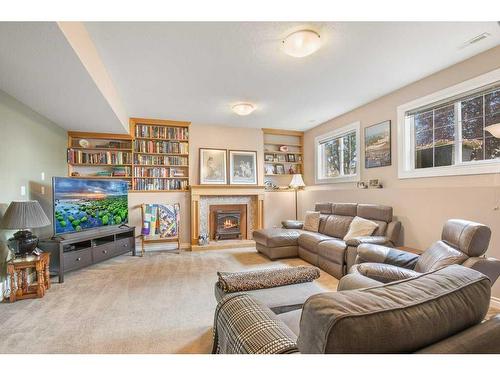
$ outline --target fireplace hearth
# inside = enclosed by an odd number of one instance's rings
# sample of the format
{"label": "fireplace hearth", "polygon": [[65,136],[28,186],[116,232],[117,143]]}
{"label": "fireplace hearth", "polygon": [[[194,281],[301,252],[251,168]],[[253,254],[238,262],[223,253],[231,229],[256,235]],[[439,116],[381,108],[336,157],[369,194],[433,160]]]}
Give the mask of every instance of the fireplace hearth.
{"label": "fireplace hearth", "polygon": [[241,239],[241,214],[239,211],[223,210],[216,210],[216,223],[215,238],[216,240],[229,239]]}

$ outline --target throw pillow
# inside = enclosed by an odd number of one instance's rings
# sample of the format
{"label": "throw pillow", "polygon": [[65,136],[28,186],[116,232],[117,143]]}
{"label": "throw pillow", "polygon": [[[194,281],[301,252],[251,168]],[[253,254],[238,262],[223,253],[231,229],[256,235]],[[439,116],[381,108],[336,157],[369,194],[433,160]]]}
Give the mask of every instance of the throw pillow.
{"label": "throw pillow", "polygon": [[378,224],[369,220],[356,216],[352,221],[349,227],[348,233],[343,237],[344,241],[357,237],[367,236],[371,236],[376,229],[378,228]]}
{"label": "throw pillow", "polygon": [[312,211],[306,211],[306,213],[303,228],[305,230],[313,232],[318,232],[320,220],[320,212]]}

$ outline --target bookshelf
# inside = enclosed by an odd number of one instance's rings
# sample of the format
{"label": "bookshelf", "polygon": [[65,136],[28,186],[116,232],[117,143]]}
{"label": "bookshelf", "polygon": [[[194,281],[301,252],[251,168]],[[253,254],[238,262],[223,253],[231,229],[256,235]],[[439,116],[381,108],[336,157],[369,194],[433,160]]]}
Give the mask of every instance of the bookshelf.
{"label": "bookshelf", "polygon": [[67,152],[68,176],[77,178],[100,179],[126,179],[132,186],[132,137],[128,135],[101,133],[77,132],[68,132],[68,147]]}
{"label": "bookshelf", "polygon": [[133,137],[132,146],[132,191],[151,192],[176,192],[189,191],[189,122],[135,118],[130,118],[130,133]]}
{"label": "bookshelf", "polygon": [[[264,156],[264,169],[265,181],[273,184],[281,188],[288,186],[294,173],[303,173],[303,132],[264,128],[263,130]],[[288,191],[285,189],[275,190],[278,191]]]}

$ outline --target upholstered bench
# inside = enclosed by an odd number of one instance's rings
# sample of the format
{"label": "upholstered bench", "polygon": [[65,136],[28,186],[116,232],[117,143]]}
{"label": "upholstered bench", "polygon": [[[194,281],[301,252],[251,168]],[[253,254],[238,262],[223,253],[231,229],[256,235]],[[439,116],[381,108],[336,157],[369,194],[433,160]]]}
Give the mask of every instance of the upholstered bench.
{"label": "upholstered bench", "polygon": [[261,253],[262,253],[272,260],[283,258],[294,257],[298,257],[298,238],[304,231],[300,229],[276,228],[271,228],[267,229],[261,229],[253,232],[253,238],[256,243],[256,249]]}

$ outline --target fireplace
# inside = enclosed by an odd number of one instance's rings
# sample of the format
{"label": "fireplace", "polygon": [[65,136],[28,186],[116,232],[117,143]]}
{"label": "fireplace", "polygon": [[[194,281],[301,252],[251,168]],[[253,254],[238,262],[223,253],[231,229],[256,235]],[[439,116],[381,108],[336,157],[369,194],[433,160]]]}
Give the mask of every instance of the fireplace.
{"label": "fireplace", "polygon": [[230,239],[234,238],[239,239],[241,236],[241,213],[238,211],[220,210],[216,210],[216,217],[215,240],[226,239]]}
{"label": "fireplace", "polygon": [[238,204],[226,205],[210,205],[210,240],[247,239],[247,206],[244,204]]}

